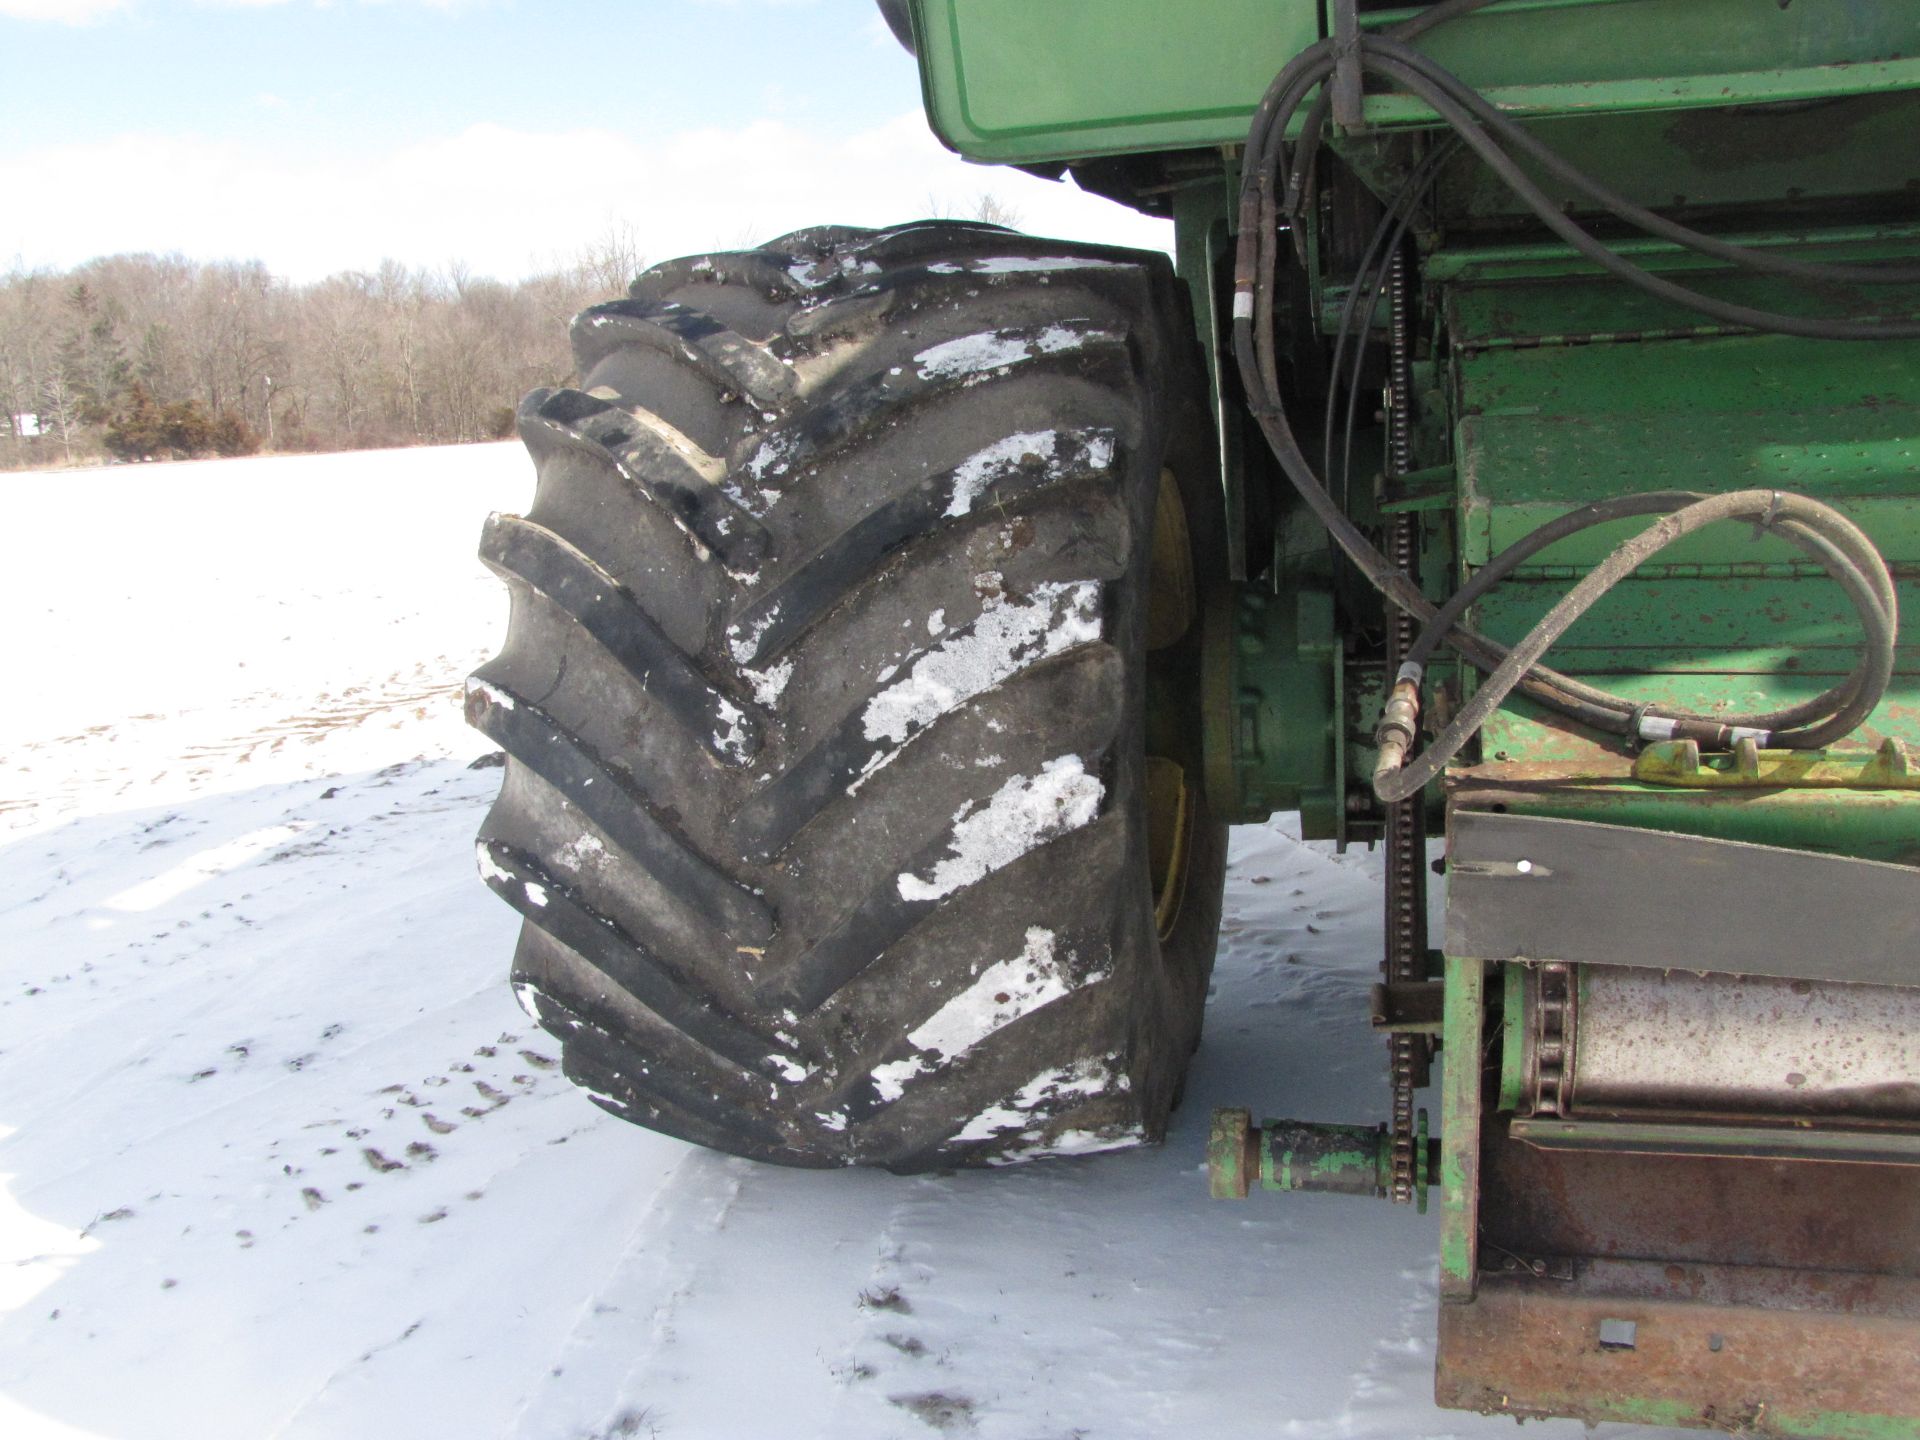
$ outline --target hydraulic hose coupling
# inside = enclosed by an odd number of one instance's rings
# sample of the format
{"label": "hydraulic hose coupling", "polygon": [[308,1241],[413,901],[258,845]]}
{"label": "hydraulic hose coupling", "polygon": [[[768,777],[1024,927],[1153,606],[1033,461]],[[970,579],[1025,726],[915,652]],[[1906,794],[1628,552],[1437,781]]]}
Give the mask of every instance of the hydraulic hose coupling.
{"label": "hydraulic hose coupling", "polygon": [[1696,719],[1658,717],[1642,711],[1636,711],[1634,733],[1643,744],[1677,740],[1693,740],[1705,751],[1734,751],[1743,741],[1752,740],[1758,748],[1767,748],[1773,736],[1769,730],[1745,726],[1729,725]]}
{"label": "hydraulic hose coupling", "polygon": [[1417,736],[1421,705],[1420,690],[1424,667],[1415,661],[1401,665],[1375,731],[1375,738],[1379,751],[1375,769],[1376,778],[1393,774],[1403,766]]}

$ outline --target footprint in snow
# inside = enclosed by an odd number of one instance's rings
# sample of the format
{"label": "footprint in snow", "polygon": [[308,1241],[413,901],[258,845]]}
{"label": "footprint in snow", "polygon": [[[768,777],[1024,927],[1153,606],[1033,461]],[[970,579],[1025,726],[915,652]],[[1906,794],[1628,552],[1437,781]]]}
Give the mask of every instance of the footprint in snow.
{"label": "footprint in snow", "polygon": [[864,1290],[859,1296],[857,1302],[859,1308],[868,1311],[884,1311],[902,1314],[912,1314],[912,1305],[897,1286]]}
{"label": "footprint in snow", "polygon": [[[394,1083],[370,1092],[377,1113],[358,1121],[342,1115],[303,1127],[327,1131],[330,1143],[301,1142],[300,1153],[310,1157],[306,1167],[283,1163],[280,1154],[272,1157],[277,1169],[315,1195],[321,1183],[330,1197],[347,1198],[364,1187],[362,1181],[349,1178],[354,1174],[384,1176],[397,1171],[413,1174],[441,1158],[434,1140],[453,1134],[468,1119],[479,1120],[518,1098],[547,1091],[559,1062],[533,1049],[517,1049],[521,1036],[504,1031],[495,1042],[474,1049],[475,1063],[457,1062],[412,1084]],[[463,1119],[453,1120],[446,1095],[434,1110],[424,1095],[446,1087],[462,1075],[473,1088],[475,1104],[458,1107]],[[346,1028],[335,1023],[321,1033],[322,1042],[337,1038]],[[298,1056],[298,1065],[318,1057]],[[309,1177],[302,1172],[308,1167],[317,1172]]]}
{"label": "footprint in snow", "polygon": [[970,1431],[976,1428],[974,1413],[975,1404],[970,1398],[938,1392],[915,1394],[889,1395],[889,1402],[909,1412],[933,1429],[944,1432]]}

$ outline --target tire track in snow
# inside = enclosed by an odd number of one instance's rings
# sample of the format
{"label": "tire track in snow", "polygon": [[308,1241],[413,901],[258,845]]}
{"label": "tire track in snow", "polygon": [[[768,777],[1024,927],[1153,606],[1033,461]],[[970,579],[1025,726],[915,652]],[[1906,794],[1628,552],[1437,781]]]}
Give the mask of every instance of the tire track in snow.
{"label": "tire track in snow", "polygon": [[[31,1133],[112,1133],[117,1115],[139,1132],[131,1150],[91,1154],[82,1165],[35,1177],[39,1185],[66,1183],[136,1152],[162,1153],[182,1137],[224,1128],[245,1132],[248,1117],[283,1103],[365,1108],[364,1098],[332,1095],[336,1076],[357,1071],[419,1085],[406,1071],[430,1026],[445,1030],[459,1066],[461,1040],[484,1030],[478,1014],[498,1009],[498,986],[477,981],[435,999],[434,1006],[368,1024],[366,1007],[333,996],[306,1018],[306,1035],[290,1046],[290,1026],[262,1038],[256,1004],[283,991],[295,972],[311,969],[317,945],[285,924],[331,887],[340,859],[360,846],[346,841],[328,866],[309,856],[282,866],[278,852],[212,878],[204,888],[146,914],[116,917],[144,933],[156,923],[182,944],[206,945],[154,966],[123,949],[86,966],[92,988],[46,1013],[51,998],[6,1002],[22,1012],[11,1027],[16,1035],[32,1020],[39,1028],[7,1047],[6,1063],[38,1077]],[[52,897],[40,913],[8,918],[23,934],[65,922],[106,923],[99,896],[120,884],[110,872],[77,896]],[[380,805],[410,818],[421,790],[439,790],[465,771],[422,767],[403,785],[364,786]],[[239,895],[262,920],[204,942],[194,936],[228,915],[219,896]],[[233,831],[313,811],[312,804],[283,808],[275,791],[252,813],[224,827]],[[446,825],[448,846],[459,847],[485,799],[476,792]],[[418,889],[359,914],[376,928],[383,912],[420,906]],[[92,1034],[141,1036],[134,1049],[85,1044]],[[514,1065],[487,1065],[481,1078],[511,1091]],[[311,784],[286,788],[311,797]]]}
{"label": "tire track in snow", "polygon": [[646,1357],[651,1349],[672,1343],[674,1314],[697,1293],[701,1277],[703,1243],[723,1231],[750,1173],[743,1162],[687,1147],[635,1218],[605,1274],[582,1294],[568,1324],[550,1332],[541,1347],[549,1364],[500,1432],[502,1440],[546,1440],[555,1436],[617,1435],[625,1422],[640,1434],[638,1416],[650,1424],[662,1416],[661,1400],[648,1383]]}
{"label": "tire track in snow", "polygon": [[[1217,1304],[1194,1278],[1282,1266],[1287,1248],[1277,1228],[1254,1217],[1209,1216],[1198,1207],[1194,1169],[1169,1153],[1140,1152],[1058,1167],[923,1180],[889,1220],[865,1296],[859,1332],[846,1353],[847,1389],[830,1427],[833,1434],[909,1434],[940,1430],[1001,1440],[1049,1440],[1081,1435],[1143,1439],[1235,1429],[1234,1405],[1208,1399],[1231,1394],[1234,1369],[1254,1358],[1237,1306]],[[1228,1220],[1213,1236],[1190,1222]]]}
{"label": "tire track in snow", "polygon": [[[1211,1029],[1167,1147],[1016,1172],[921,1178],[756,1169],[620,1124],[554,1078],[477,1118],[441,1113],[433,1096],[481,1081],[512,1094],[518,1045],[474,1056],[504,1033],[530,1039],[503,983],[512,921],[472,877],[469,835],[495,777],[381,773],[428,755],[461,764],[480,749],[446,706],[333,726],[316,741],[233,748],[183,769],[180,750],[317,713],[308,698],[410,674],[394,652],[485,654],[499,622],[493,584],[469,558],[483,512],[525,503],[524,461],[515,448],[142,469],[27,487],[49,530],[71,527],[105,495],[128,521],[104,538],[117,574],[159,565],[140,615],[119,604],[58,622],[80,639],[40,649],[95,655],[132,620],[177,636],[207,618],[184,591],[216,491],[242,502],[285,481],[347,515],[402,507],[394,544],[442,566],[344,569],[339,541],[294,531],[240,588],[212,563],[200,567],[235,616],[307,588],[312,633],[274,615],[268,642],[294,632],[271,689],[239,631],[152,655],[179,718],[140,719],[164,703],[111,664],[86,667],[63,717],[15,710],[6,744],[68,808],[7,831],[0,951],[42,994],[0,991],[0,1169],[0,1214],[40,1263],[15,1272],[39,1286],[0,1316],[0,1426],[25,1440],[62,1428],[149,1440],[347,1440],[401,1433],[413,1440],[571,1440],[622,1433],[700,1440],[787,1435],[882,1440],[949,1434],[998,1440],[1139,1439],[1245,1431],[1249,1414],[1306,1440],[1508,1440],[1511,1421],[1435,1412],[1424,1397],[1432,1329],[1431,1278],[1436,1218],[1311,1195],[1210,1205],[1199,1163],[1207,1112],[1219,1103],[1335,1121],[1381,1114],[1386,1093],[1363,1013],[1378,950],[1378,857],[1305,848],[1280,825],[1237,831]],[[163,872],[192,850],[349,803],[313,797],[349,775],[376,801],[327,845],[210,880],[120,932],[89,928],[88,906]],[[0,582],[22,613],[64,592],[29,553]],[[1529,1426],[1532,1440],[1583,1440],[1576,1424]],[[437,1155],[409,1157],[382,1126],[421,1137]],[[1605,1440],[1661,1440],[1672,1432],[1603,1427]],[[475,462],[501,466],[494,495],[471,484]],[[341,650],[342,636],[386,648],[376,659]],[[428,1111],[460,1128],[442,1137],[416,1118]]]}

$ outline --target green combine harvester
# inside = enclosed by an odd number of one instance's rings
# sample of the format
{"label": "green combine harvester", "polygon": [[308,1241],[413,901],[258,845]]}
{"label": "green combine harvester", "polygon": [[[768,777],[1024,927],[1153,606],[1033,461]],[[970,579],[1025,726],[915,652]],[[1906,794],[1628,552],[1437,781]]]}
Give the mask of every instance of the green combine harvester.
{"label": "green combine harvester", "polygon": [[[519,414],[540,478],[528,515],[490,520],[481,551],[514,597],[507,645],[471,682],[469,715],[510,757],[479,844],[482,873],[525,918],[513,976],[523,1006],[562,1041],[568,1073],[613,1113],[692,1141],[780,1164],[929,1170],[1107,1150],[1160,1139],[1197,1040],[1219,921],[1227,826],[1295,812],[1307,838],[1384,847],[1386,946],[1370,1019],[1392,1073],[1391,1114],[1358,1126],[1214,1115],[1212,1193],[1320,1189],[1440,1208],[1442,1238],[1437,1397],[1444,1407],[1849,1440],[1920,1438],[1920,657],[1897,628],[1920,580],[1920,4],[1894,0],[882,0],[919,62],[930,124],[961,155],[1059,178],[1175,222],[1177,259],[954,222],[797,231],[756,250],[668,261],[574,323],[579,388],[534,393]],[[1427,935],[1428,885],[1445,875],[1444,935]]]}

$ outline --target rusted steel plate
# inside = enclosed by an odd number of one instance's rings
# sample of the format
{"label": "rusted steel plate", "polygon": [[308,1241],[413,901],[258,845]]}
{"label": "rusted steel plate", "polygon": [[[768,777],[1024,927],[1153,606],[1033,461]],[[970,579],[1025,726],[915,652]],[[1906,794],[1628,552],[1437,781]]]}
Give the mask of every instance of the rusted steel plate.
{"label": "rusted steel plate", "polygon": [[[1855,1437],[1859,1440],[1912,1440],[1920,1435],[1920,1316],[1913,1283],[1870,1277],[1835,1277],[1848,1291],[1847,1304],[1779,1305],[1785,1292],[1751,1273],[1702,1274],[1697,1266],[1582,1266],[1570,1281],[1501,1274],[1484,1275],[1474,1302],[1441,1306],[1436,1397],[1442,1406],[1496,1413],[1703,1427],[1746,1435]],[[1799,1286],[1810,1297],[1820,1288]]]}
{"label": "rusted steel plate", "polygon": [[1490,960],[1533,959],[1911,986],[1920,984],[1920,868],[1583,821],[1455,810],[1450,825],[1446,952]]}
{"label": "rusted steel plate", "polygon": [[1759,1158],[1769,1160],[1920,1166],[1920,1135],[1894,1130],[1855,1130],[1815,1126],[1806,1123],[1763,1125],[1652,1120],[1566,1119],[1555,1117],[1514,1118],[1509,1127],[1511,1138],[1539,1148],[1626,1154],[1711,1158]]}
{"label": "rusted steel plate", "polygon": [[1483,1137],[1480,1208],[1477,1219],[1488,1267],[1508,1256],[1662,1257],[1662,1262],[1691,1267],[1758,1267],[1777,1272],[1847,1272],[1920,1281],[1920,1170],[1906,1166],[1616,1153],[1541,1149],[1508,1137],[1498,1123]]}

